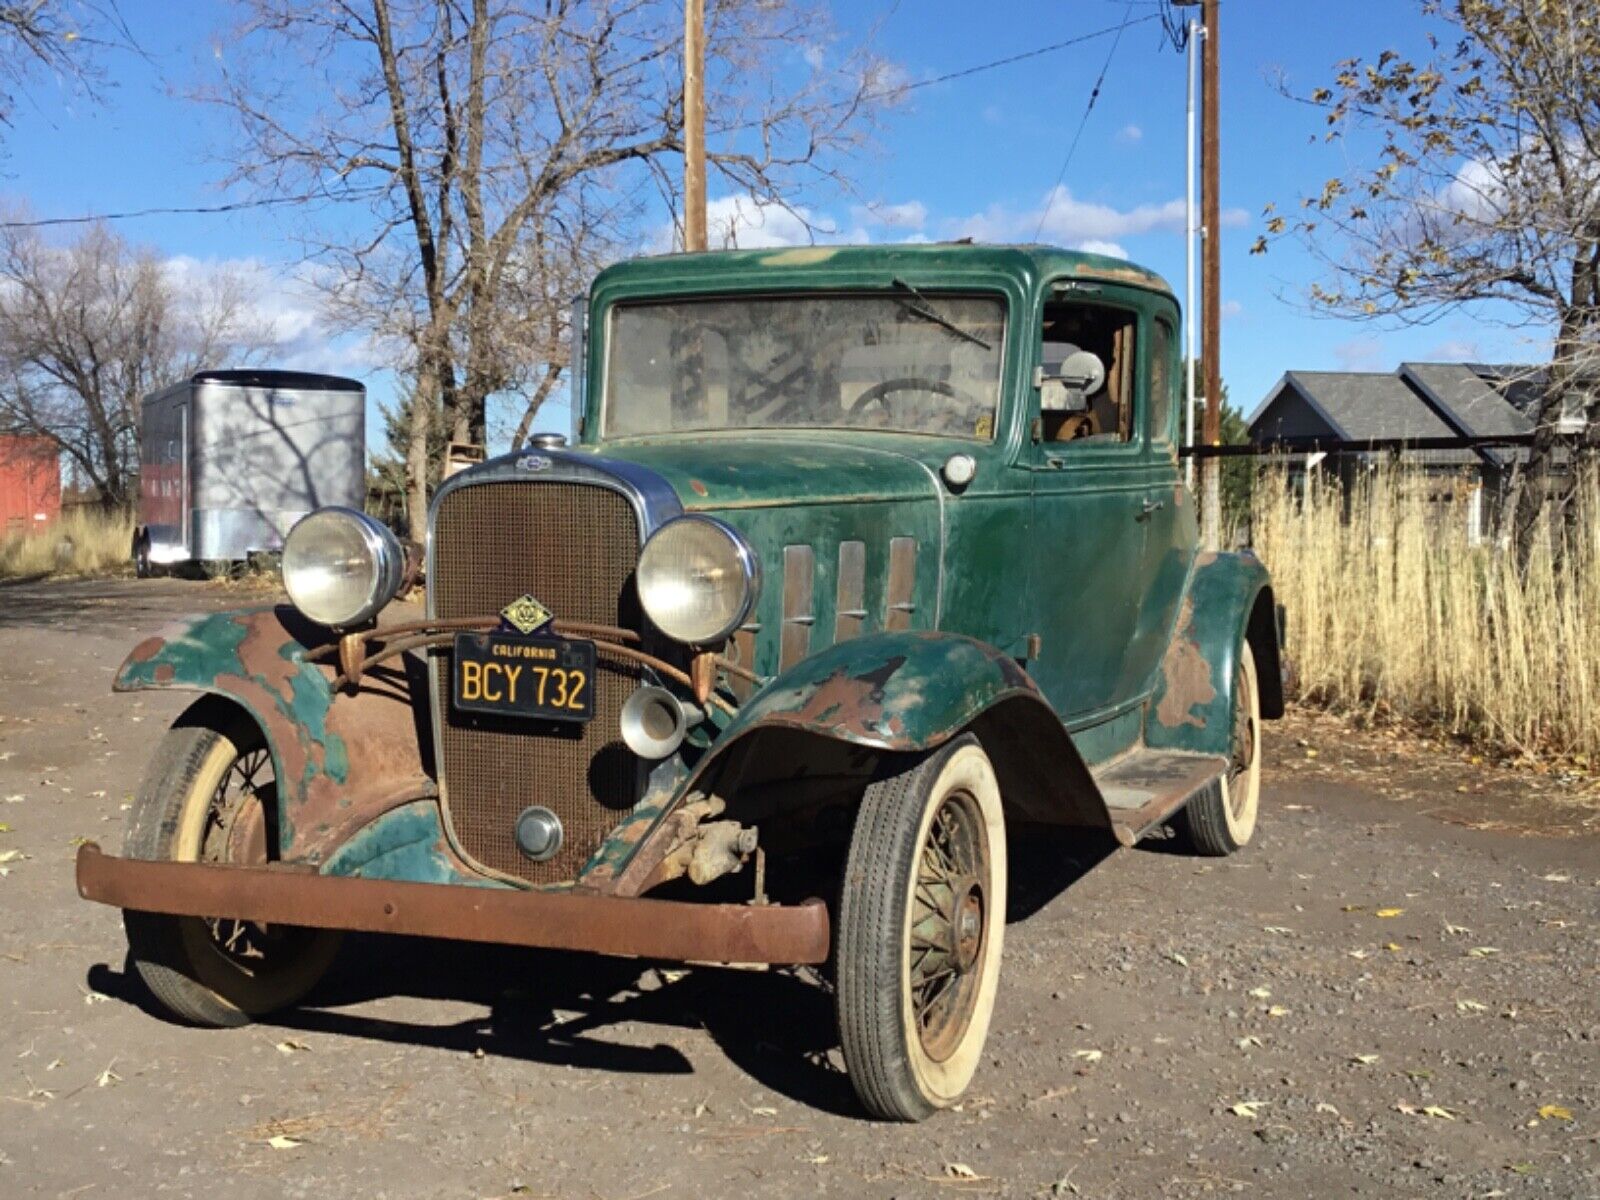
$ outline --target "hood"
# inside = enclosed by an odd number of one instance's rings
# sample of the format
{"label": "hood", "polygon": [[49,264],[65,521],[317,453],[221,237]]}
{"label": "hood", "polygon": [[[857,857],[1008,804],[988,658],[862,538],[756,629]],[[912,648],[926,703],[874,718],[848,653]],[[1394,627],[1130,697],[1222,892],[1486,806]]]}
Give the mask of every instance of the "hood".
{"label": "hood", "polygon": [[892,449],[800,438],[711,435],[704,438],[612,443],[598,449],[604,458],[636,463],[660,474],[679,496],[685,512],[900,500],[931,500],[939,498],[939,484],[931,469],[915,458]]}

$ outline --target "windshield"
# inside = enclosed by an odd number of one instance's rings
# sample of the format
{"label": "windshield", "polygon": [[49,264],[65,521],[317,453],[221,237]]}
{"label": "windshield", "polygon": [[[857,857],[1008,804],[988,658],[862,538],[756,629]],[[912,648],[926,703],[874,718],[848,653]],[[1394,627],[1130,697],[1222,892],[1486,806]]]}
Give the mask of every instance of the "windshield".
{"label": "windshield", "polygon": [[610,318],[603,425],[607,436],[741,429],[841,428],[900,431],[981,440],[992,439],[999,389],[1006,310],[1000,298],[921,292],[902,284],[891,294],[696,299],[617,305]]}

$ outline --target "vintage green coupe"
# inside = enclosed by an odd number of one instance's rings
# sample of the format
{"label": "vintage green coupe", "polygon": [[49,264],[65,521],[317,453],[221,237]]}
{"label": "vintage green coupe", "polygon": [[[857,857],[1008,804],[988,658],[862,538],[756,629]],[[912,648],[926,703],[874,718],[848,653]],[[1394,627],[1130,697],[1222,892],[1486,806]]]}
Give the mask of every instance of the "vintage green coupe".
{"label": "vintage green coupe", "polygon": [[302,999],[332,961],[340,930],[383,931],[690,961],[828,965],[845,1061],[864,1106],[878,1117],[916,1120],[959,1100],[977,1068],[995,1000],[1007,906],[1007,837],[1041,822],[1128,844],[1172,824],[1199,854],[1229,854],[1249,841],[1257,819],[1261,719],[1282,712],[1278,616],[1266,570],[1251,555],[1203,553],[1178,460],[1178,307],[1160,278],[1121,261],[1045,248],[942,245],[740,251],[631,260],[601,273],[586,304],[574,445],[556,436],[451,477],[438,490],[427,521],[426,613],[390,602],[406,583],[405,553],[388,530],[352,510],[320,509],[293,529],[283,555],[288,604],[213,615],[139,644],[118,672],[116,689],[175,688],[203,693],[162,741],[132,812],[123,858],[84,846],[77,867],[81,895],[124,908],[131,960],[158,1000],[188,1021],[232,1025]]}

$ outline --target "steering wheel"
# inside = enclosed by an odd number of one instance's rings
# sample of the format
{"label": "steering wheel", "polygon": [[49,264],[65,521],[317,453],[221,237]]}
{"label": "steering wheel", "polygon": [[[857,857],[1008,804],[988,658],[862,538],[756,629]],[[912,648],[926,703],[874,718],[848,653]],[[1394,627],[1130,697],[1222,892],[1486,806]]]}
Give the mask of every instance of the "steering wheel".
{"label": "steering wheel", "polygon": [[885,380],[868,388],[850,406],[848,414],[852,417],[861,415],[875,402],[883,403],[886,412],[890,409],[886,398],[892,393],[905,390],[920,390],[940,395],[973,407],[978,407],[977,402],[969,395],[945,381],[927,377],[908,376]]}

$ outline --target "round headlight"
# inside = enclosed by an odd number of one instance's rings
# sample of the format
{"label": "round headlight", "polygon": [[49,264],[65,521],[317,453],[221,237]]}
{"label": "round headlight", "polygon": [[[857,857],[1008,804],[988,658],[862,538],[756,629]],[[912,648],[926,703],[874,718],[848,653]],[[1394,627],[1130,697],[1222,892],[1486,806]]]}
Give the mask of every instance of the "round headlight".
{"label": "round headlight", "polygon": [[396,538],[386,527],[366,515],[347,508],[331,506],[317,510],[297,522],[285,540],[282,556],[283,583],[295,607],[311,620],[331,627],[351,627],[368,621],[397,593],[403,579],[405,555]]}
{"label": "round headlight", "polygon": [[759,562],[742,536],[722,522],[709,517],[687,516],[667,522],[649,539],[640,555],[637,574],[639,595],[645,613],[661,632],[676,640],[697,646],[720,642],[741,625],[752,611],[759,588]]}

